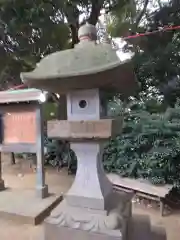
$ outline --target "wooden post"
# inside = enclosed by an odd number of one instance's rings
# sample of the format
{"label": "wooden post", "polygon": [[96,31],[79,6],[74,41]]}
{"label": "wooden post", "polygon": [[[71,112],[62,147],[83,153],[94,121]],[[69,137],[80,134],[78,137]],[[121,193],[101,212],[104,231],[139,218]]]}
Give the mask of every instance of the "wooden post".
{"label": "wooden post", "polygon": [[48,197],[48,187],[45,183],[45,179],[44,160],[44,131],[42,113],[42,105],[40,104],[37,105],[36,113],[37,131],[37,164],[36,175],[37,181],[36,185],[37,195],[41,197],[41,198],[45,198]]}
{"label": "wooden post", "polygon": [[[1,160],[2,154],[0,151],[0,191],[4,190],[5,189],[4,182],[2,178],[2,164]],[[0,114],[0,144],[2,142],[3,136],[3,129],[2,131],[3,125],[2,118],[2,114]]]}
{"label": "wooden post", "polygon": [[2,178],[2,165],[1,161],[2,153],[0,153],[0,191],[4,190],[5,188],[4,182]]}
{"label": "wooden post", "polygon": [[11,152],[11,165],[15,165],[16,163],[15,159],[15,155],[14,152]]}

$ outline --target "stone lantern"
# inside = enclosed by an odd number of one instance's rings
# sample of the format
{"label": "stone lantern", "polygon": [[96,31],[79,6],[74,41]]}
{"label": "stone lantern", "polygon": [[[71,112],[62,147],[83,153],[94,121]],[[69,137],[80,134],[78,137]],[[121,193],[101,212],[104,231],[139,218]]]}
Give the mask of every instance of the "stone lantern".
{"label": "stone lantern", "polygon": [[97,239],[101,240],[116,239],[126,239],[127,235],[129,221],[131,217],[131,198],[125,193],[120,194],[113,191],[113,188],[104,171],[101,160],[104,144],[112,137],[121,133],[122,125],[122,116],[112,120],[107,117],[106,105],[106,93],[120,93],[123,97],[127,97],[132,94],[137,88],[132,66],[130,61],[122,62],[118,59],[116,53],[109,44],[105,43],[101,44],[96,43],[97,34],[94,26],[87,24],[79,28],[79,38],[80,42],[72,49],[54,53],[46,57],[40,62],[35,70],[31,72],[21,74],[22,81],[29,86],[52,92],[66,95],[67,103],[67,120],[56,121],[48,121],[48,136],[51,138],[64,139],[69,140],[78,160],[78,166],[76,176],[74,182],[62,201],[57,208],[56,207],[45,222],[45,240],[65,239],[72,240],[78,240],[82,239],[89,240]]}

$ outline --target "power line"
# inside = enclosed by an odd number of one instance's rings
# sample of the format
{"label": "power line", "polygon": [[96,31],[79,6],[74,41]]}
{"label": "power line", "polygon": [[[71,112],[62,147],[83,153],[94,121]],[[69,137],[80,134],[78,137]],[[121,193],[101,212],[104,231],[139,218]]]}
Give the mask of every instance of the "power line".
{"label": "power line", "polygon": [[125,37],[121,38],[124,40],[126,40],[140,37],[152,35],[157,33],[169,31],[176,30],[180,29],[180,26],[172,26],[168,27],[165,27],[161,29],[149,32],[134,34],[136,35],[132,35]]}

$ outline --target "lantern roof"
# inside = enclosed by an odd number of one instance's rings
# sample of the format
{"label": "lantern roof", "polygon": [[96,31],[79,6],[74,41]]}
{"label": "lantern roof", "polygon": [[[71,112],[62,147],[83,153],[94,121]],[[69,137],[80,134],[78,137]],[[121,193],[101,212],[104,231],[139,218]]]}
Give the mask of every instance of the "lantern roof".
{"label": "lantern roof", "polygon": [[137,88],[137,82],[136,82],[132,64],[130,60],[126,61],[120,61],[115,50],[114,51],[109,43],[103,43],[97,44],[96,40],[97,38],[97,34],[95,26],[88,24],[84,24],[79,30],[78,34],[80,42],[76,45],[74,49],[70,49],[53,53],[43,58],[37,66],[32,72],[21,73],[21,78],[25,84],[31,87],[37,88],[51,92],[56,92],[62,94],[74,90],[97,88],[105,89],[109,91],[114,91],[122,94],[123,95],[132,95]]}

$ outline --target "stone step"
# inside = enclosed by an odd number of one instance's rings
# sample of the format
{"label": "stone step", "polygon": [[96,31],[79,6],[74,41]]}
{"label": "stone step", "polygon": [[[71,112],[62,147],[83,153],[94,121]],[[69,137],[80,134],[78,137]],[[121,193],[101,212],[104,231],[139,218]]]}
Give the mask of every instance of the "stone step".
{"label": "stone step", "polygon": [[151,225],[150,218],[147,216],[143,215],[139,215],[133,214],[132,218],[131,223],[128,230],[128,240],[155,240],[152,238],[151,229]]}
{"label": "stone step", "polygon": [[153,239],[151,240],[166,240],[167,239],[166,232],[165,228],[163,227],[157,226],[159,227],[153,226],[150,228],[152,229],[152,233]]}

